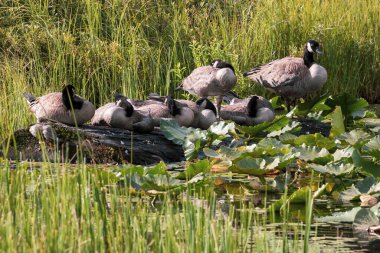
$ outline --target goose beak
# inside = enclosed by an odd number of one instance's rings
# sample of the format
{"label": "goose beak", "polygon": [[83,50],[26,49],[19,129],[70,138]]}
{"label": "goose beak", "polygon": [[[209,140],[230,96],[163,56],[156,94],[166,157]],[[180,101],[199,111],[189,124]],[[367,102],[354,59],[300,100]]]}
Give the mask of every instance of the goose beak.
{"label": "goose beak", "polygon": [[318,47],[319,48],[316,48],[315,52],[321,55],[323,55],[324,54],[322,50]]}

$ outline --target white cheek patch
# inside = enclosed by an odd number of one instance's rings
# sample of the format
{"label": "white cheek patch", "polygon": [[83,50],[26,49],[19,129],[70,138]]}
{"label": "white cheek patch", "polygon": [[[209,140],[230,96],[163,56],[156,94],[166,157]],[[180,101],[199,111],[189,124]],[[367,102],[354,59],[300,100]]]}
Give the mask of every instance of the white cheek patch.
{"label": "white cheek patch", "polygon": [[219,61],[215,61],[213,65],[214,68],[217,68]]}
{"label": "white cheek patch", "polygon": [[202,108],[206,108],[207,104],[207,101],[204,99],[201,104],[200,107]]}
{"label": "white cheek patch", "polygon": [[307,50],[311,53],[313,53],[314,52],[309,42],[307,44]]}

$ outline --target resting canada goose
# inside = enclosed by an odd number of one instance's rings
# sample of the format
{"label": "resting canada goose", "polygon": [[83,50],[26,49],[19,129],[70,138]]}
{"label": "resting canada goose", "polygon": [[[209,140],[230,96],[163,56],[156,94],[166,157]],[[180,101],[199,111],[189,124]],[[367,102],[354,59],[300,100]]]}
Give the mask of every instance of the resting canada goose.
{"label": "resting canada goose", "polygon": [[41,122],[49,120],[58,122],[70,125],[82,125],[87,121],[91,119],[95,112],[95,108],[92,103],[88,101],[77,95],[74,95],[74,88],[72,85],[68,85],[63,88],[62,92],[58,92],[50,93],[46,95],[39,97],[35,98],[32,94],[26,93],[23,94],[27,101],[29,105],[30,109],[36,116],[38,122]]}
{"label": "resting canada goose", "polygon": [[234,99],[231,104],[227,105],[223,105],[221,109],[221,118],[225,120],[232,120],[241,125],[254,125],[259,124],[265,122],[269,122],[273,120],[275,116],[272,106],[270,102],[264,98],[260,96],[252,96],[245,99]]}
{"label": "resting canada goose", "polygon": [[95,114],[91,121],[92,125],[103,125],[116,128],[126,129],[131,131],[144,132],[150,132],[154,130],[154,126],[152,118],[145,114],[135,109],[125,96],[119,94],[115,94],[115,102],[106,104],[96,110]]}
{"label": "resting canada goose", "polygon": [[321,66],[315,63],[313,56],[314,53],[323,54],[317,41],[313,40],[309,40],[305,46],[303,58],[293,57],[287,57],[273,61],[267,64],[260,65],[245,73],[243,75],[257,82],[266,88],[285,98],[285,102],[287,103],[288,111],[290,108],[290,101],[307,95],[317,90],[321,89],[327,80],[327,71]]}
{"label": "resting canada goose", "polygon": [[[193,111],[194,115],[194,119],[190,127],[199,128],[206,130],[217,120],[216,116],[217,114],[215,105],[207,98],[202,98],[195,102],[190,100],[174,100],[178,108],[187,107]],[[164,96],[160,96],[155,94],[153,95],[149,95],[149,100],[163,101],[167,98]]]}
{"label": "resting canada goose", "polygon": [[154,101],[156,102],[150,102],[137,108],[146,114],[150,114],[153,120],[155,126],[159,126],[161,118],[172,118],[181,126],[189,127],[193,123],[194,117],[194,113],[190,108],[186,107],[179,106],[177,102],[170,96],[166,96],[165,102]]}
{"label": "resting canada goose", "polygon": [[177,90],[181,89],[187,91],[192,94],[199,96],[202,98],[206,98],[209,96],[216,96],[217,104],[217,111],[219,115],[222,101],[222,98],[224,94],[232,89],[236,83],[237,79],[233,66],[230,64],[221,60],[217,59],[207,66],[199,67],[193,70],[191,74],[183,80],[181,84],[177,89]]}

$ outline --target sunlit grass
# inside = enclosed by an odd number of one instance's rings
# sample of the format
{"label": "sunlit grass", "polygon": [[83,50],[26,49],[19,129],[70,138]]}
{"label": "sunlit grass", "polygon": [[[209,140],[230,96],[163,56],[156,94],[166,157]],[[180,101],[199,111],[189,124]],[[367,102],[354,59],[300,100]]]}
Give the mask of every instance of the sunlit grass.
{"label": "sunlit grass", "polygon": [[[253,204],[242,202],[236,206],[225,200],[218,199],[212,191],[192,188],[177,196],[162,196],[155,199],[146,195],[131,191],[126,187],[116,184],[110,175],[101,171],[115,168],[85,166],[85,164],[75,165],[43,163],[37,164],[28,163],[10,164],[3,159],[0,174],[0,199],[2,204],[0,208],[0,250],[4,252],[14,251],[19,252],[39,251],[62,252],[66,251],[75,252],[79,251],[86,252],[211,252],[302,252],[303,246],[302,242],[304,230],[302,223],[288,225],[287,233],[282,236],[277,234],[278,228],[268,226],[265,212],[257,213]],[[317,252],[319,244],[309,245],[309,250]]]}
{"label": "sunlit grass", "polygon": [[289,55],[301,55],[305,42],[311,37],[322,43],[326,55],[317,59],[328,70],[329,80],[321,93],[335,94],[344,91],[367,98],[371,102],[378,101],[380,95],[378,87],[380,54],[379,49],[380,4],[377,0],[357,1],[260,1],[224,1],[220,2],[178,1],[174,3],[166,1],[122,1],[118,0],[98,1],[27,1],[7,1],[0,4],[0,42],[1,54],[0,79],[2,84],[0,95],[1,114],[0,119],[1,137],[3,138],[15,128],[24,127],[33,120],[21,95],[25,91],[37,95],[59,90],[64,83],[73,83],[77,88],[77,92],[88,98],[98,106],[110,100],[110,95],[114,90],[136,98],[144,98],[150,91],[168,95],[194,67],[209,63],[212,59],[221,58],[231,62],[235,66],[239,79],[236,89],[242,96],[254,93],[263,94],[264,90],[242,77],[241,73],[258,64]]}

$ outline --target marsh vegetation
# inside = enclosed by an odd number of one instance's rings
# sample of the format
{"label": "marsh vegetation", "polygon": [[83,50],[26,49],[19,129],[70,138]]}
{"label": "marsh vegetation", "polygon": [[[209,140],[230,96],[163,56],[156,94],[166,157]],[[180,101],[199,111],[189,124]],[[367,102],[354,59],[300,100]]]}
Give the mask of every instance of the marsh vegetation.
{"label": "marsh vegetation", "polygon": [[[25,91],[38,95],[61,90],[63,83],[72,83],[77,91],[98,106],[110,101],[114,91],[142,100],[151,91],[167,96],[196,67],[207,64],[217,58],[228,60],[235,68],[239,80],[235,89],[242,96],[257,94],[269,98],[274,96],[241,76],[254,65],[290,55],[301,56],[305,41],[313,37],[321,43],[326,55],[317,59],[328,71],[328,81],[322,90],[287,116],[281,112],[284,107],[275,96],[271,101],[278,114],[273,122],[243,128],[230,122],[218,122],[208,130],[182,128],[169,121],[161,123],[161,131],[172,141],[183,146],[187,162],[174,165],[161,163],[148,167],[129,165],[103,165],[87,164],[79,160],[76,164],[16,162],[0,157],[0,250],[5,251],[43,251],[208,252],[321,252],[334,252],[340,248],[355,247],[340,236],[352,238],[351,222],[365,226],[376,225],[378,205],[374,204],[369,214],[359,214],[360,196],[378,198],[380,146],[378,115],[368,110],[368,104],[378,103],[380,99],[379,79],[380,75],[380,2],[376,0],[356,1],[191,1],[91,1],[87,0],[51,1],[18,0],[0,2],[0,131],[1,149],[4,154],[12,140],[14,130],[26,127],[35,121],[22,96]],[[297,135],[298,127],[288,116],[309,118],[332,125],[331,132],[325,136],[318,133]],[[331,233],[332,239],[325,243],[326,234],[318,235],[318,230],[331,222],[349,222],[349,234]],[[370,224],[362,224],[363,216],[372,218]]]}

